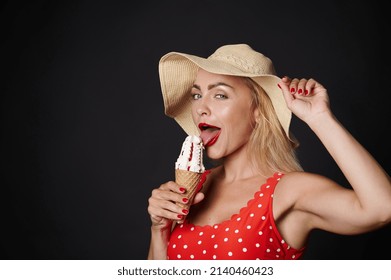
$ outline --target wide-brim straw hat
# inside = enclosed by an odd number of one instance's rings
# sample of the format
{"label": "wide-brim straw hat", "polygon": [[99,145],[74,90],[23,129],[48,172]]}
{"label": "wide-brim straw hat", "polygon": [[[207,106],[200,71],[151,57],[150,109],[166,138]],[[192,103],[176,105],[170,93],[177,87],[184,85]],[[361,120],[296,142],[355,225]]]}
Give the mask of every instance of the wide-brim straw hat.
{"label": "wide-brim straw hat", "polygon": [[199,131],[192,118],[191,109],[191,101],[189,93],[196,78],[198,69],[201,68],[211,73],[244,77],[249,77],[259,84],[269,97],[275,110],[278,119],[288,138],[290,138],[289,129],[291,118],[291,112],[287,107],[282,93],[277,84],[282,80],[277,76],[271,59],[260,53],[254,50],[248,44],[234,44],[220,47],[211,55],[207,58],[200,57],[193,55],[177,52],[170,52],[161,57],[159,64],[159,74],[166,115],[175,119],[188,135],[198,135]]}

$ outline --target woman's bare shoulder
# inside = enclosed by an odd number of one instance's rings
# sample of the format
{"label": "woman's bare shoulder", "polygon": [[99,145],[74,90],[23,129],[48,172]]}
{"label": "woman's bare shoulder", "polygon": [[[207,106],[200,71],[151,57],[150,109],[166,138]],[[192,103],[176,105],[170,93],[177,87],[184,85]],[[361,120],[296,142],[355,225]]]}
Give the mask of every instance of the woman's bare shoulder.
{"label": "woman's bare shoulder", "polygon": [[284,184],[284,183],[288,183],[296,185],[297,184],[302,184],[315,183],[325,181],[330,181],[330,179],[325,176],[319,174],[303,171],[294,171],[296,172],[292,172],[284,173],[284,174],[281,179],[280,182]]}
{"label": "woman's bare shoulder", "polygon": [[283,197],[288,200],[295,201],[302,197],[310,194],[316,192],[329,188],[337,187],[338,186],[334,181],[323,175],[308,172],[300,171],[298,172],[290,172],[285,174],[280,180],[277,186],[275,191],[277,196]]}

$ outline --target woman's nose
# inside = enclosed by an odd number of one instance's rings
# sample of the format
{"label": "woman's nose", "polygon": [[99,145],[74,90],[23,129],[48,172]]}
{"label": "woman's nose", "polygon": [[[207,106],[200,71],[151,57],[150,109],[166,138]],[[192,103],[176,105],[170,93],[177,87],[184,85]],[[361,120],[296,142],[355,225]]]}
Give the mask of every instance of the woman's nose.
{"label": "woman's nose", "polygon": [[210,109],[208,105],[206,104],[204,100],[203,100],[199,102],[196,111],[199,116],[208,115],[210,114]]}

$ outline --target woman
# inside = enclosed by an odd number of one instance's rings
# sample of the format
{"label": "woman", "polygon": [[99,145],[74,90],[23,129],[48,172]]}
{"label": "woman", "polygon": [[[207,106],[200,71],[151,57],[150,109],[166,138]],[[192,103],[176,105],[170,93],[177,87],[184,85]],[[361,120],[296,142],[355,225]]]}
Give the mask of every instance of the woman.
{"label": "woman", "polygon": [[[218,161],[218,165],[204,173],[201,190],[196,196],[191,207],[182,208],[175,203],[183,203],[184,187],[170,181],[152,191],[148,209],[152,222],[150,247],[148,259],[298,259],[303,255],[310,232],[315,228],[343,235],[359,234],[377,229],[391,222],[391,188],[389,176],[376,161],[337,120],[330,109],[327,91],[320,83],[312,79],[277,78],[271,60],[244,44],[222,46],[207,59],[187,54],[172,52],[162,57],[159,64],[159,70],[166,114],[174,118],[188,134],[197,134],[202,137],[208,158]],[[349,187],[341,186],[329,178],[303,171],[295,156],[295,148],[299,145],[289,131],[291,112],[308,125],[324,145],[350,183]]]}

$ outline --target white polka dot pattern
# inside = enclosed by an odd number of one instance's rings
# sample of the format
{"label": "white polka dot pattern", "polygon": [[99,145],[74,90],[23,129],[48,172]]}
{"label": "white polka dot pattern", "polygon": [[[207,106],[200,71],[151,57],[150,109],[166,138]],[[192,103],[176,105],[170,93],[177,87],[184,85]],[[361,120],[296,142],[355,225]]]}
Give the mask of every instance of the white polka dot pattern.
{"label": "white polka dot pattern", "polygon": [[176,226],[171,235],[167,252],[167,259],[218,259],[222,260],[237,259],[299,259],[303,253],[303,249],[297,250],[291,247],[282,239],[280,234],[275,226],[272,211],[272,196],[276,185],[283,174],[279,173],[275,173],[272,177],[268,178],[267,182],[261,186],[252,199],[236,214],[232,215],[231,219],[222,222],[222,223],[211,226],[198,226],[191,224],[186,221],[182,224]]}

